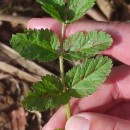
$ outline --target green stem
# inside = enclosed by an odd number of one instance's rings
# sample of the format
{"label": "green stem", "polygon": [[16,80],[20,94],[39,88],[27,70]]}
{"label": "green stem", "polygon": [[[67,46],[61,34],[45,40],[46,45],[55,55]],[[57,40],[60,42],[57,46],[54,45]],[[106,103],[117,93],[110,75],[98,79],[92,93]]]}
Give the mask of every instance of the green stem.
{"label": "green stem", "polygon": [[60,49],[61,53],[63,53],[63,45],[65,33],[65,30],[66,24],[62,23],[61,38]]}
{"label": "green stem", "polygon": [[[63,46],[65,31],[65,27],[67,26],[63,23],[62,22],[62,26],[61,37],[60,50],[60,55],[59,60],[60,70],[61,80],[64,86],[64,91],[66,91],[67,90],[65,84],[65,78],[64,65],[63,52],[64,51]],[[66,105],[66,113],[67,119],[69,119],[71,115],[70,108],[70,106],[69,101]]]}
{"label": "green stem", "polygon": [[59,59],[60,69],[61,80],[64,86],[64,91],[66,91],[65,83],[65,79],[64,66],[63,53],[63,46],[65,31],[65,26],[67,26],[63,23],[62,22],[62,26],[61,37],[60,50],[60,55]]}
{"label": "green stem", "polygon": [[66,113],[67,121],[71,116],[71,112],[70,108],[70,104],[69,101],[66,105]]}
{"label": "green stem", "polygon": [[65,82],[65,77],[64,70],[64,66],[63,61],[64,63],[63,58],[62,54],[59,58],[60,70],[61,80],[63,84],[64,88],[64,91],[66,91]]}

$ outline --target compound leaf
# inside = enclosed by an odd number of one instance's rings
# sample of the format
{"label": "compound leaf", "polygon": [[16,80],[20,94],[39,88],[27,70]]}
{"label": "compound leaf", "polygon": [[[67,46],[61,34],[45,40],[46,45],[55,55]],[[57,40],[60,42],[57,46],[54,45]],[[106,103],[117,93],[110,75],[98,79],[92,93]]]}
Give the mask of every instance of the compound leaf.
{"label": "compound leaf", "polygon": [[63,91],[63,86],[59,78],[54,76],[46,75],[46,76],[42,78],[42,81],[35,83],[32,87],[32,88],[27,97],[26,96],[23,102],[23,106],[24,105],[26,109],[31,110],[43,111],[49,109],[53,109],[65,104],[69,101],[70,97],[69,94]]}
{"label": "compound leaf", "polygon": [[95,0],[69,0],[68,3],[66,10],[66,17],[67,15],[66,23],[70,23],[74,22],[80,18],[84,15],[85,15],[88,10],[92,8],[95,3]]}
{"label": "compound leaf", "polygon": [[53,17],[62,22],[66,21],[65,20],[64,18],[65,14],[64,16],[65,10],[65,4],[64,0],[37,0],[37,2],[41,4],[43,9],[49,14]]}
{"label": "compound leaf", "polygon": [[112,65],[112,61],[107,57],[98,57],[95,59],[90,59],[88,60],[84,63],[80,65],[78,65],[70,70],[66,75],[66,83],[68,87],[68,91],[70,92],[71,96],[78,97],[83,97],[91,94],[96,91],[97,88],[103,83],[110,72]]}
{"label": "compound leaf", "polygon": [[90,8],[92,8],[95,2],[95,0],[67,0],[65,3],[64,0],[37,0],[38,3],[40,3],[44,11],[45,11],[53,17],[60,21],[65,23],[68,24],[73,22],[77,20],[83,16]]}
{"label": "compound leaf", "polygon": [[57,58],[58,56],[58,51],[57,53],[58,45],[58,38],[54,33],[53,31],[49,30],[45,30],[41,29],[43,30],[27,30],[23,33],[18,33],[15,35],[13,35],[11,41],[10,41],[14,49],[19,52],[22,56],[30,60],[34,60],[36,59],[40,61],[44,61],[44,62],[53,60]]}
{"label": "compound leaf", "polygon": [[101,51],[106,50],[112,43],[112,39],[109,34],[104,33],[106,32],[101,32],[93,31],[89,33],[78,32],[72,35],[65,40],[64,45],[64,58],[68,60],[79,60],[85,58],[89,58],[97,54]]}

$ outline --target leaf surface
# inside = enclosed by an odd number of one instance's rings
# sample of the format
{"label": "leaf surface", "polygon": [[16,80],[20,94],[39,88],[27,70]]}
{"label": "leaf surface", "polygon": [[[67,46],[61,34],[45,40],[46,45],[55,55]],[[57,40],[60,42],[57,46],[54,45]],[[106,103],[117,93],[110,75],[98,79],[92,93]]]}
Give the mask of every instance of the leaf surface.
{"label": "leaf surface", "polygon": [[104,33],[106,32],[101,32],[93,31],[89,33],[78,32],[72,35],[65,40],[64,45],[64,58],[68,60],[79,60],[85,58],[89,58],[97,54],[101,51],[106,50],[112,43],[112,39],[109,34]]}
{"label": "leaf surface", "polygon": [[42,81],[35,83],[32,87],[32,88],[27,97],[26,96],[23,102],[23,106],[24,105],[26,109],[31,110],[43,111],[49,109],[53,109],[65,104],[69,101],[70,97],[69,94],[63,91],[63,86],[59,78],[54,76],[52,76],[48,75],[44,77],[43,76]]}
{"label": "leaf surface", "polygon": [[23,33],[18,33],[15,35],[13,35],[11,41],[10,41],[14,49],[19,52],[22,56],[30,60],[38,60],[42,62],[50,61],[56,59],[58,56],[58,51],[57,53],[58,45],[58,37],[53,33],[55,32],[45,29],[47,30],[43,30],[44,29],[40,30],[27,30]]}
{"label": "leaf surface", "polygon": [[66,17],[67,15],[66,23],[71,23],[76,21],[84,15],[85,15],[88,10],[92,8],[95,3],[95,0],[69,0],[66,10]]}
{"label": "leaf surface", "polygon": [[72,96],[77,97],[83,97],[91,94],[96,91],[99,86],[103,83],[110,72],[112,65],[112,61],[107,57],[98,57],[95,59],[90,59],[88,60],[84,63],[80,65],[78,65],[70,70],[66,75],[66,83],[68,87],[68,91],[70,92]]}
{"label": "leaf surface", "polygon": [[43,9],[54,18],[55,18],[60,21],[63,22],[66,20],[64,18],[65,14],[64,16],[65,10],[65,4],[64,0],[37,0],[37,2],[41,4]]}
{"label": "leaf surface", "polygon": [[37,0],[38,3],[40,3],[44,11],[45,11],[52,16],[52,17],[57,19],[58,20],[67,24],[71,23],[77,20],[83,16],[84,15],[85,15],[88,10],[93,7],[93,6],[95,2],[95,0],[66,0],[69,2],[64,2],[64,0]]}

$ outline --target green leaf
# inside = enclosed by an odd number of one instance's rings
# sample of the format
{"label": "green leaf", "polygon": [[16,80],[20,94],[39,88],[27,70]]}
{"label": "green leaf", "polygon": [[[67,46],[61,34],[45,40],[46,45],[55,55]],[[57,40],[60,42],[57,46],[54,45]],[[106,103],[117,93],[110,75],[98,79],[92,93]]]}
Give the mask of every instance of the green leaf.
{"label": "green leaf", "polygon": [[109,34],[104,33],[106,32],[99,31],[101,32],[93,31],[89,33],[78,32],[72,35],[65,40],[64,45],[64,58],[68,60],[79,60],[84,58],[88,58],[92,57],[97,54],[101,51],[106,50],[111,45],[113,40],[112,39]]}
{"label": "green leaf", "polygon": [[69,0],[66,11],[66,17],[67,15],[66,23],[70,23],[74,22],[80,18],[84,15],[85,15],[88,10],[92,8],[95,3],[95,0]]}
{"label": "green leaf", "polygon": [[41,4],[43,9],[49,14],[53,17],[62,22],[66,21],[65,20],[64,18],[65,14],[64,15],[65,11],[65,4],[64,0],[37,0],[37,2]]}
{"label": "green leaf", "polygon": [[10,41],[14,49],[19,52],[22,56],[30,60],[34,60],[36,59],[42,62],[42,61],[47,62],[45,61],[50,61],[57,58],[59,54],[58,55],[57,49],[58,51],[58,38],[54,33],[53,31],[49,30],[45,30],[41,29],[43,30],[27,30],[23,33],[18,33],[15,35],[13,35],[11,41]]}
{"label": "green leaf", "polygon": [[54,76],[52,76],[48,75],[44,77],[43,76],[42,81],[35,83],[32,87],[32,88],[27,97],[26,96],[23,102],[24,107],[29,110],[33,110],[42,111],[49,109],[53,109],[65,104],[69,101],[70,97],[69,94],[63,91],[63,86],[59,78]]}
{"label": "green leaf", "polygon": [[96,91],[97,88],[103,83],[110,72],[112,65],[112,61],[107,57],[98,57],[95,59],[90,59],[88,60],[84,63],[80,65],[78,65],[70,70],[66,75],[66,83],[68,87],[68,90],[72,96],[77,97],[83,97],[91,94]]}
{"label": "green leaf", "polygon": [[64,0],[37,0],[37,2],[41,4],[43,9],[49,14],[53,17],[62,22],[67,23],[65,24],[71,23],[77,20],[83,16],[90,8],[92,8],[95,2],[95,0],[67,0],[69,1],[65,3]]}

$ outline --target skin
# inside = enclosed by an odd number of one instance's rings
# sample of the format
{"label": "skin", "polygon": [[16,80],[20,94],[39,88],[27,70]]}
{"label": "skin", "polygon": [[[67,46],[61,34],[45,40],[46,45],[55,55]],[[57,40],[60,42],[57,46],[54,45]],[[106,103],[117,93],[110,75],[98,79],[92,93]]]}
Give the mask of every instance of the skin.
{"label": "skin", "polygon": [[[122,62],[123,63],[121,66],[115,67],[112,70],[106,81],[94,94],[84,98],[80,99],[71,99],[71,107],[72,117],[66,122],[65,108],[64,106],[60,108],[43,128],[42,130],[53,130],[57,128],[62,128],[66,130],[130,130],[130,65],[130,23],[110,22],[105,22],[84,21],[80,21],[70,25],[66,28],[65,34],[65,38],[72,34],[80,31],[87,32],[95,30],[101,31],[101,30],[111,34],[111,35],[113,39],[113,43],[111,47],[107,50],[101,53],[102,54],[109,55],[109,56]],[[31,19],[28,23],[27,27],[30,28],[34,29],[46,28],[51,29],[57,33],[60,39],[61,24],[55,20],[50,18],[44,18],[40,19],[36,18],[38,19]]]}

